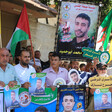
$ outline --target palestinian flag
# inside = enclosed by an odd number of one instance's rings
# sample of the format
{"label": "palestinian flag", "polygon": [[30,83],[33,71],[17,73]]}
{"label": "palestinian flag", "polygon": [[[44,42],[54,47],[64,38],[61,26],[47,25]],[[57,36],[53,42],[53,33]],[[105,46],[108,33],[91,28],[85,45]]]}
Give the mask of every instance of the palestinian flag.
{"label": "palestinian flag", "polygon": [[97,52],[102,45],[103,47],[103,49],[106,50],[108,44],[111,31],[112,27],[112,9],[105,18],[98,30],[97,40],[96,43],[96,50]]}
{"label": "palestinian flag", "polygon": [[6,47],[7,49],[11,50],[11,53],[14,58],[15,52],[15,48],[16,50],[17,43],[23,40],[31,39],[31,37],[29,25],[28,17],[25,3],[24,6],[24,8],[22,10],[18,23],[14,32],[13,33],[13,34],[9,42]]}

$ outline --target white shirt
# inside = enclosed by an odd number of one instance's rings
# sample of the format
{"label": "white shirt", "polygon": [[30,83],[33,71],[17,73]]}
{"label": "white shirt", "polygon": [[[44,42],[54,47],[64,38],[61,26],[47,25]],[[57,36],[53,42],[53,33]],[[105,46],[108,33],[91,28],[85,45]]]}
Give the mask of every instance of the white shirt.
{"label": "white shirt", "polygon": [[17,75],[19,79],[21,84],[24,84],[25,82],[29,82],[30,74],[32,73],[36,73],[36,72],[33,66],[29,65],[29,67],[25,68],[23,67],[19,64],[18,64],[14,66],[17,73]]}

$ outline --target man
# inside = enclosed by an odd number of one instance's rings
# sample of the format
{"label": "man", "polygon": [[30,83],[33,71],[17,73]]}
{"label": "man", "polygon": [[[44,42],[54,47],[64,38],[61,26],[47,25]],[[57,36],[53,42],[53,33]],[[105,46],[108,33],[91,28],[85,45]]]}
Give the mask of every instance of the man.
{"label": "man", "polygon": [[53,52],[49,52],[48,58],[49,60],[45,62],[45,66],[44,69],[51,67],[50,66],[50,61],[53,54]]}
{"label": "man", "polygon": [[15,91],[11,91],[11,100],[12,98],[11,107],[15,108],[13,107],[19,107],[19,103],[15,98],[16,96]]}
{"label": "man", "polygon": [[71,61],[71,68],[73,69],[77,69],[75,70],[79,71],[79,62],[77,61]]}
{"label": "man", "polygon": [[42,106],[38,107],[35,111],[36,112],[48,112],[48,109],[46,107]]}
{"label": "man", "polygon": [[75,20],[75,35],[76,37],[72,40],[71,44],[72,48],[88,47],[93,47],[94,45],[93,41],[92,43],[91,41],[89,37],[88,38],[88,33],[90,26],[91,21],[89,16],[88,15],[84,13],[80,13],[79,16],[78,14]]}
{"label": "man", "polygon": [[72,110],[75,104],[75,100],[74,96],[70,93],[66,93],[63,97],[63,99],[62,104],[64,108],[63,112],[76,112]]}
{"label": "man", "polygon": [[46,82],[47,86],[53,86],[53,84],[57,78],[61,78],[65,80],[66,83],[70,82],[69,81],[68,76],[68,72],[65,68],[59,67],[59,66],[61,62],[60,57],[57,53],[53,53],[52,58],[51,56],[50,65],[52,66],[42,71],[43,73],[47,73],[46,78]]}
{"label": "man", "polygon": [[44,62],[40,59],[41,55],[40,51],[38,50],[35,51],[35,57],[37,61],[38,59],[38,63],[39,61],[43,71],[44,68],[45,70],[45,62]]}
{"label": "man", "polygon": [[9,51],[5,48],[0,48],[0,86],[4,87],[6,83],[7,85],[8,83],[9,87],[13,87],[14,86],[18,84],[16,83],[20,84],[19,80],[18,80],[16,72],[13,66],[7,62],[9,62]]}
{"label": "man", "polygon": [[35,91],[35,93],[42,94],[44,94],[44,89],[42,87],[42,81],[39,77],[39,79],[37,79],[36,85],[37,87]]}
{"label": "man", "polygon": [[80,71],[85,71],[85,68],[87,66],[83,63],[81,64],[80,65]]}
{"label": "man", "polygon": [[20,63],[14,66],[20,81],[23,87],[28,88],[29,86],[29,82],[30,74],[32,73],[36,73],[35,69],[30,65],[29,64],[30,59],[30,55],[29,51],[23,50],[22,50],[20,54],[19,61],[20,59]]}
{"label": "man", "polygon": [[111,105],[108,101],[108,95],[107,94],[103,94],[102,97],[102,102],[101,107],[105,107],[103,108],[107,107],[110,107]]}
{"label": "man", "polygon": [[[97,75],[93,77],[99,77],[100,76],[104,77],[108,77],[107,72],[107,65],[104,63],[98,63],[96,66]],[[94,96],[92,96],[90,98],[90,103],[88,107],[88,111],[87,109],[88,112],[93,112],[94,110]],[[112,110],[108,109],[106,110],[99,110],[99,112],[110,112]],[[93,95],[95,90],[93,87],[91,90],[90,88],[90,93]],[[109,89],[110,91],[110,88]],[[107,110],[108,110],[109,111],[107,111]]]}

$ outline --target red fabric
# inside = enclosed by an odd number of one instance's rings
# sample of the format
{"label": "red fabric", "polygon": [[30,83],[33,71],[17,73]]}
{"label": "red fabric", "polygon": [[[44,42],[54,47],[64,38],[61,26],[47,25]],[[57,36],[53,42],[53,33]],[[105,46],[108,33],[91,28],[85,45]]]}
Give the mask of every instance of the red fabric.
{"label": "red fabric", "polygon": [[30,29],[29,26],[28,15],[27,14],[26,5],[24,3],[24,8],[23,8],[18,22],[17,27],[24,31],[29,35],[29,39],[31,39]]}

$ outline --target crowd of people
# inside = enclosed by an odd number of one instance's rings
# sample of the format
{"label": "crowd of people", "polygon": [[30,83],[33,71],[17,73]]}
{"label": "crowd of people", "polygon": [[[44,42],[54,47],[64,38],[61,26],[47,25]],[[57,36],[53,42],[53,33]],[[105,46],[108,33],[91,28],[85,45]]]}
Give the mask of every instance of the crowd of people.
{"label": "crowd of people", "polygon": [[[107,73],[108,69],[108,65],[104,63],[100,63],[98,59],[97,58],[93,60],[87,60],[87,62],[86,63],[77,61],[73,61],[65,60],[67,61],[62,60],[61,62],[61,58],[60,55],[54,52],[49,52],[48,58],[49,60],[45,62],[44,63],[41,59],[41,54],[39,50],[37,50],[34,52],[35,60],[35,66],[34,63],[33,58],[31,54],[31,46],[26,47],[26,49],[22,50],[21,49],[20,55],[16,57],[19,60],[17,64],[16,59],[14,61],[11,54],[6,48],[0,48],[0,86],[4,87],[6,83],[7,85],[8,83],[9,87],[12,87],[18,84],[21,84],[21,87],[25,88],[29,88],[30,86],[29,80],[31,72],[32,73],[40,73],[40,72],[48,74],[46,76],[46,86],[48,87],[52,87],[54,82],[57,78],[61,78],[64,79],[67,85],[71,85],[69,75],[73,81],[72,85],[81,85],[88,84],[88,80],[90,77],[103,76],[108,76]],[[94,103],[92,99],[93,99],[93,94],[95,90],[96,89],[90,89],[90,94],[92,94],[88,96],[90,96],[89,104],[87,110],[87,112],[94,112]],[[112,111],[112,110],[107,109],[109,110],[101,110],[98,112],[108,112]],[[88,94],[89,94],[89,90],[87,89]]]}

